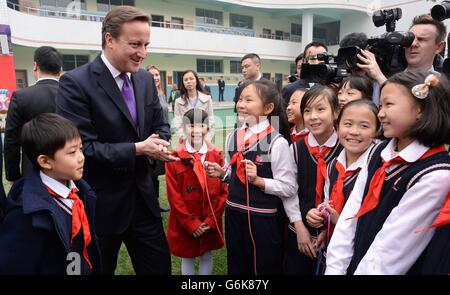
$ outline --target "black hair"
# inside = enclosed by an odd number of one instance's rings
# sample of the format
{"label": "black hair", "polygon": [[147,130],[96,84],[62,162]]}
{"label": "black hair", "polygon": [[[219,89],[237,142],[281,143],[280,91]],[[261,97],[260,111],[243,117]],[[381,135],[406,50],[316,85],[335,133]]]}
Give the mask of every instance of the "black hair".
{"label": "black hair", "polygon": [[207,112],[199,108],[192,108],[185,112],[183,116],[183,125],[200,124],[205,124],[209,126],[209,118]]}
{"label": "black hair", "polygon": [[322,96],[326,97],[332,109],[332,112],[335,113],[339,111],[339,109],[338,100],[335,92],[330,88],[324,85],[315,84],[312,88],[305,92],[300,106],[302,117],[304,114],[304,112],[307,106],[310,106],[318,97]]}
{"label": "black hair", "polygon": [[304,57],[304,53],[300,53],[296,58],[295,61],[295,65],[297,65],[298,61],[302,60]]}
{"label": "black hair", "polygon": [[348,84],[350,88],[355,89],[363,93],[363,98],[371,100],[373,95],[373,88],[372,81],[368,78],[364,76],[351,76],[342,80],[339,86],[339,90],[340,89],[344,87],[344,85]]}
{"label": "black hair", "polygon": [[361,32],[354,32],[356,33],[351,33],[343,37],[339,44],[339,47],[344,47],[357,46],[362,49],[365,49],[367,45],[368,38],[366,34]]}
{"label": "black hair", "polygon": [[76,126],[70,121],[54,113],[42,113],[22,126],[21,137],[22,149],[26,155],[36,167],[40,168],[37,159],[40,155],[45,155],[53,159],[55,153],[60,149],[64,148],[67,141],[77,138],[81,138],[79,132]]}
{"label": "black hair", "polygon": [[346,104],[341,110],[338,116],[336,123],[337,127],[339,124],[345,111],[353,106],[367,106],[371,112],[372,112],[375,117],[376,121],[376,134],[375,138],[380,138],[381,134],[381,123],[379,119],[378,118],[378,114],[379,110],[377,106],[372,101],[365,99],[357,99],[359,100],[354,100]]}
{"label": "black hair", "polygon": [[[257,80],[245,84],[245,88],[251,85],[254,85],[255,89],[262,101],[264,106],[273,102],[274,106],[273,112],[268,115],[268,119],[271,125],[290,143],[290,127],[282,100],[281,95],[277,88],[275,83],[269,80]],[[278,118],[278,121],[272,119],[274,118]]]}
{"label": "black hair", "polygon": [[178,87],[180,91],[181,97],[188,99],[187,95],[188,93],[188,92],[183,82],[184,76],[189,73],[192,73],[194,76],[196,80],[196,90],[200,92],[204,93],[204,91],[200,83],[200,81],[197,73],[193,70],[187,70],[182,73],[180,81]]}
{"label": "black hair", "polygon": [[306,55],[306,54],[309,48],[312,47],[323,47],[327,52],[328,50],[328,48],[324,43],[320,42],[314,41],[310,43],[305,46],[303,54],[304,54],[305,57]]}
{"label": "black hair", "polygon": [[250,53],[245,55],[241,58],[241,64],[244,60],[249,59],[251,59],[254,64],[259,64],[261,63],[261,59],[260,59],[259,55],[258,55],[254,53]]}
{"label": "black hair", "polygon": [[36,49],[34,53],[34,60],[37,66],[41,72],[54,75],[58,75],[61,71],[62,67],[62,56],[55,48],[48,46],[43,46]]}
{"label": "black hair", "polygon": [[439,83],[434,86],[429,86],[429,93],[425,99],[419,99],[412,94],[411,89],[418,84],[423,84],[426,78],[431,73],[427,71],[415,72],[406,71],[395,74],[382,84],[381,90],[389,83],[397,84],[406,88],[416,103],[418,103],[421,109],[421,116],[411,127],[408,132],[408,136],[417,140],[424,145],[430,147],[435,147],[444,144],[450,144],[450,91],[449,82],[443,74],[439,78]]}

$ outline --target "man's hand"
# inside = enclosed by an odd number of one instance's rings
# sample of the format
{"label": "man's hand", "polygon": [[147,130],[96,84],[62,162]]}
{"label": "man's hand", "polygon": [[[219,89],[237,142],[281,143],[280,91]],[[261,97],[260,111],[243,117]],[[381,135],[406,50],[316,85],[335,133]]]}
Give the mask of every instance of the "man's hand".
{"label": "man's hand", "polygon": [[361,53],[357,55],[357,56],[361,63],[357,63],[357,66],[361,69],[365,71],[370,78],[377,81],[380,85],[386,81],[387,79],[382,72],[376,60],[376,59],[375,55],[371,52],[367,50],[361,50]]}
{"label": "man's hand", "polygon": [[163,161],[176,161],[180,158],[173,157],[168,149],[170,143],[164,140],[159,138],[158,134],[153,134],[144,141],[135,143],[136,151],[136,155],[144,155],[153,159]]}
{"label": "man's hand", "polygon": [[205,161],[204,164],[206,173],[209,177],[218,178],[222,179],[225,175],[226,172],[218,163]]}

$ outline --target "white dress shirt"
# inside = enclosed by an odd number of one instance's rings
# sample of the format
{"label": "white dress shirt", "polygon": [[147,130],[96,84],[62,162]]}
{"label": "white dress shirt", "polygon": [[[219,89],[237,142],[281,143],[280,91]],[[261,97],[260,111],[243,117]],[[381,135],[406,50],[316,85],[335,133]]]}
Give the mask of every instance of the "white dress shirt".
{"label": "white dress shirt", "polygon": [[[450,170],[437,170],[428,173],[423,176],[404,194],[397,207],[392,210],[381,229],[377,234],[367,252],[358,265],[355,274],[405,274],[417,260],[430,241],[435,230],[431,229],[418,233],[414,231],[430,226],[435,219],[450,189]],[[345,274],[352,257],[357,219],[345,220],[355,215],[360,208],[366,184],[367,168],[359,176],[354,189],[346,204],[336,227],[328,248],[327,265],[326,274]],[[408,162],[416,162],[429,148],[415,141],[399,152],[395,152],[396,139],[392,139],[381,153],[382,160],[389,161],[398,155]],[[387,173],[398,166],[393,165],[387,169]]]}
{"label": "white dress shirt", "polygon": [[[295,162],[292,155],[289,151],[289,145],[286,139],[281,136],[273,141],[270,155],[269,156],[273,178],[263,178],[265,186],[264,192],[267,194],[275,195],[281,198],[283,202],[286,200],[296,196],[298,187],[296,176],[296,171]],[[244,139],[245,140],[249,138],[253,135],[264,131],[269,126],[270,122],[266,119],[261,122],[247,129]],[[227,166],[230,161],[229,153],[227,151],[225,159],[225,167],[228,167],[227,174],[229,176],[232,168]],[[227,135],[226,142],[226,148],[230,147],[230,141],[234,132]],[[241,128],[246,128],[244,124]]]}
{"label": "white dress shirt", "polygon": [[71,209],[74,201],[68,198],[69,194],[73,188],[77,188],[75,184],[71,179],[69,182],[69,187],[68,187],[56,180],[50,177],[41,171],[40,172],[40,177],[43,183],[61,197],[60,199],[65,205]]}
{"label": "white dress shirt", "polygon": [[[105,55],[103,51],[100,56],[102,60],[103,61],[113,77],[120,91],[122,88],[124,81],[119,77],[121,73],[121,72],[114,67],[108,60]],[[131,73],[127,72],[126,74],[130,80],[130,84],[131,82]],[[134,96],[134,90],[132,86],[131,88],[133,92],[133,98]]]}
{"label": "white dress shirt", "polygon": [[[302,220],[301,213],[301,209],[299,204],[298,191],[294,198],[286,199],[283,203],[285,211],[291,223]],[[319,145],[319,144],[312,133],[308,133],[308,143],[311,147],[315,147],[319,146],[319,149],[326,147],[334,148],[338,140],[337,133],[334,131],[328,139],[323,145]],[[290,147],[290,151],[293,158],[295,151],[292,143]],[[301,161],[300,157],[297,161]],[[297,167],[295,167],[296,173],[297,171]],[[297,183],[297,178],[296,181]]]}

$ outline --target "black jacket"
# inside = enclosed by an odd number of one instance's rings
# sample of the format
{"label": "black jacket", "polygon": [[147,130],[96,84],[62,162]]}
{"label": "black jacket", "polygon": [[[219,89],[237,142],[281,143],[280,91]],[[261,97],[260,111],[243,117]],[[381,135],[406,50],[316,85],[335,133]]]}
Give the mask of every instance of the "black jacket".
{"label": "black jacket", "polygon": [[[40,177],[38,170],[34,170],[25,177],[15,182],[9,193],[5,219],[0,228],[0,274],[57,275],[63,275],[67,274],[66,270],[70,262],[67,258],[68,253],[72,252],[70,243],[71,231],[71,224],[67,223],[66,213],[62,210],[47,190]],[[93,266],[92,273],[97,274],[101,273],[101,266],[94,226],[95,194],[88,184],[84,180],[75,182],[78,189],[78,195],[83,202],[88,219],[91,235],[91,241],[88,247],[89,259]]]}
{"label": "black jacket", "polygon": [[[21,153],[20,136],[23,125],[40,114],[50,112],[55,113],[55,99],[58,88],[58,81],[51,79],[39,80],[34,86],[18,90],[13,93],[7,114],[6,122],[4,150],[6,179],[10,181],[15,181],[22,177],[27,172],[31,171],[33,166],[23,153],[21,158]],[[22,167],[20,164],[22,161]]]}

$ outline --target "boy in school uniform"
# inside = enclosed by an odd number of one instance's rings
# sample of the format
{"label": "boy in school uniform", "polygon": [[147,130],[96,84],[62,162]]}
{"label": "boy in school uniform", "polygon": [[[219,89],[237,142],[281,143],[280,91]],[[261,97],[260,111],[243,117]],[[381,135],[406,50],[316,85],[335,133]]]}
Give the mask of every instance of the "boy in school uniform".
{"label": "boy in school uniform", "polygon": [[23,150],[35,166],[34,171],[25,177],[15,182],[8,195],[4,222],[0,229],[0,274],[58,275],[85,274],[100,274],[100,266],[99,255],[93,222],[94,218],[95,194],[88,184],[81,179],[83,173],[84,157],[82,153],[81,139],[77,128],[68,120],[56,114],[44,113],[25,124],[22,130]]}

